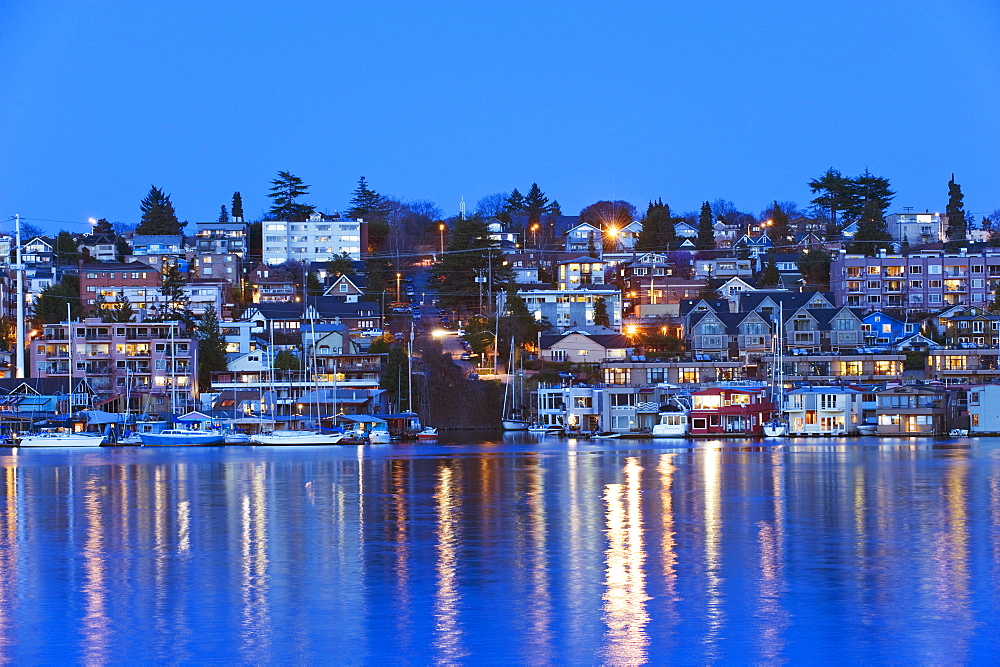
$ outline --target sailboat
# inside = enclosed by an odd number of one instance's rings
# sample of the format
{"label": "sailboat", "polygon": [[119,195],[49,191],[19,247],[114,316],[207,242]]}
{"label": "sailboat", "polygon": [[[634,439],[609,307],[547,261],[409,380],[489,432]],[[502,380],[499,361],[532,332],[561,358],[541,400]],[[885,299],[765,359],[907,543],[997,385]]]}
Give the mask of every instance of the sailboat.
{"label": "sailboat", "polygon": [[514,371],[514,340],[511,336],[509,361],[508,364],[508,373],[510,380],[505,386],[502,425],[504,431],[527,431],[530,425],[530,422],[522,418],[517,403],[518,400],[516,388],[516,374]]}
{"label": "sailboat", "polygon": [[783,304],[779,304],[779,315],[777,336],[772,338],[772,343],[775,347],[774,352],[774,362],[772,372],[772,395],[776,396],[777,409],[774,417],[762,425],[763,432],[766,437],[782,437],[788,434],[788,424],[786,420],[779,418],[783,407],[783,392],[784,388],[783,369]]}

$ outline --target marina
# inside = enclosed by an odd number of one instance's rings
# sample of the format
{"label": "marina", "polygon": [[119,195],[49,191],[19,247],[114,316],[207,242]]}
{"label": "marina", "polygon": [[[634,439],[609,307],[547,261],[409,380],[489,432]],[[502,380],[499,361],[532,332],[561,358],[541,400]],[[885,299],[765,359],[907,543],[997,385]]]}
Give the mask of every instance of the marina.
{"label": "marina", "polygon": [[10,662],[174,662],[226,660],[260,663],[524,663],[888,662],[925,664],[991,662],[1000,647],[993,625],[1000,555],[992,519],[1000,510],[1000,438],[814,438],[774,441],[660,439],[641,441],[443,433],[436,442],[355,447],[223,447],[0,450],[4,490],[0,502],[0,647]]}

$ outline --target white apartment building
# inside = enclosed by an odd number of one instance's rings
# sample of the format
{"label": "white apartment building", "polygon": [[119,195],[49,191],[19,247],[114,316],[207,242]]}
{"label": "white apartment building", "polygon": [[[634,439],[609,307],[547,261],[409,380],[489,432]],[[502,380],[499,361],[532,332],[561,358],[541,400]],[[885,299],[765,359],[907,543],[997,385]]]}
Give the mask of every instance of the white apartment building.
{"label": "white apartment building", "polygon": [[921,213],[905,212],[886,216],[887,228],[893,240],[898,242],[907,241],[911,244],[918,245],[932,243],[945,240],[944,234],[945,230],[942,225],[942,216],[938,213]]}
{"label": "white apartment building", "polygon": [[352,259],[360,260],[367,244],[367,223],[360,219],[348,219],[316,213],[304,222],[277,221],[263,221],[263,262],[270,265],[280,264],[288,260],[304,262],[325,262],[346,252]]}

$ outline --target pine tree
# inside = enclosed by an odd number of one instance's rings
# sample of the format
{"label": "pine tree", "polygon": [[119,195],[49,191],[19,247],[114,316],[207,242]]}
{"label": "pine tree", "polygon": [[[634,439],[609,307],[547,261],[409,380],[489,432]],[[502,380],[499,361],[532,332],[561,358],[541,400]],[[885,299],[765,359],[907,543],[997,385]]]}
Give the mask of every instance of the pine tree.
{"label": "pine tree", "polygon": [[771,212],[770,225],[768,229],[768,236],[771,240],[775,249],[785,249],[794,240],[791,233],[788,216],[779,205],[777,201],[775,201]]}
{"label": "pine tree", "polygon": [[220,214],[217,222],[224,223],[228,223],[230,219],[229,214],[225,205],[222,205]]}
{"label": "pine tree", "polygon": [[114,229],[110,222],[105,218],[99,218],[94,227],[93,232],[95,235],[104,234],[112,237],[116,236]]}
{"label": "pine tree", "polygon": [[243,207],[241,193],[238,191],[233,194],[231,209],[231,215],[233,220],[237,222],[242,222],[244,217]]}
{"label": "pine tree", "polygon": [[773,256],[769,256],[764,268],[757,281],[758,287],[773,287],[778,285],[780,281],[780,273],[777,267]]}
{"label": "pine tree", "polygon": [[947,233],[950,249],[954,249],[965,244],[967,235],[967,228],[963,201],[964,197],[960,185],[955,182],[953,173],[948,184],[949,198],[946,207],[947,225],[948,223]]}
{"label": "pine tree", "polygon": [[[270,181],[272,185],[267,196],[274,202],[268,213],[270,219],[292,221],[304,221],[314,212],[315,206],[299,203],[299,199],[308,194],[309,186],[305,185],[302,179],[286,171],[279,171],[277,178]],[[234,195],[234,210],[236,209]]]}
{"label": "pine tree", "polygon": [[849,189],[850,179],[845,177],[837,170],[831,168],[819,178],[809,182],[809,187],[814,194],[818,192],[822,193],[810,202],[824,210],[828,210],[831,227],[837,228],[838,224],[837,215],[838,211],[842,211],[849,203],[850,199]]}
{"label": "pine tree", "polygon": [[[492,274],[494,289],[506,285],[512,278],[512,268],[504,265],[503,254],[489,235],[485,222],[475,216],[465,220],[455,219],[452,223],[446,252],[438,266],[436,277],[441,304],[447,307],[462,306],[470,307],[478,303],[481,283],[476,282],[477,276],[487,277]],[[484,300],[490,286],[483,284]]]}
{"label": "pine tree", "polygon": [[636,251],[657,251],[661,252],[670,250],[676,242],[674,224],[669,206],[663,203],[662,199],[649,203],[635,247]]}
{"label": "pine tree", "polygon": [[383,220],[387,212],[387,204],[385,198],[375,191],[369,188],[365,177],[361,176],[350,202],[351,206],[346,213],[346,217],[353,219],[363,219],[370,222]]}
{"label": "pine tree", "polygon": [[876,199],[869,200],[858,224],[857,229],[852,242],[848,244],[847,252],[875,257],[880,249],[891,247],[891,237],[880,206],[880,202]]}
{"label": "pine tree", "polygon": [[102,292],[98,292],[93,304],[91,306],[91,315],[100,318],[102,322],[110,322],[111,313],[107,308],[107,303]]}
{"label": "pine tree", "polygon": [[116,304],[110,311],[110,317],[107,321],[118,323],[126,323],[131,321],[135,314],[135,312],[129,300],[122,289],[116,294]]}
{"label": "pine tree", "polygon": [[179,222],[169,195],[152,185],[150,191],[139,205],[142,215],[140,224],[136,228],[135,233],[141,235],[177,235],[182,233],[183,224]]}
{"label": "pine tree", "polygon": [[869,220],[874,219],[884,219],[885,212],[890,205],[895,194],[890,188],[888,179],[881,177],[876,177],[866,170],[862,175],[848,181],[847,190],[848,202],[844,210],[844,218],[846,222],[860,222],[867,216]]}
{"label": "pine tree", "polygon": [[506,210],[508,214],[519,212],[525,210],[526,205],[526,201],[523,195],[515,188],[507,198]]}
{"label": "pine tree", "polygon": [[33,306],[32,327],[38,329],[48,323],[57,323],[65,321],[67,310],[67,304],[69,304],[71,317],[75,319],[82,317],[83,309],[79,291],[79,276],[75,274],[65,274],[60,282],[43,289],[36,300]]}
{"label": "pine tree", "polygon": [[64,231],[60,231],[56,238],[54,249],[57,263],[63,265],[76,265],[80,256],[77,249],[78,248],[76,239],[68,232]]}
{"label": "pine tree", "polygon": [[594,325],[599,326],[610,327],[610,318],[607,307],[606,301],[604,297],[598,297],[594,302],[594,311],[593,309]]}
{"label": "pine tree", "polygon": [[542,215],[548,211],[549,207],[549,201],[547,197],[539,188],[537,183],[533,183],[527,195],[524,199],[524,209],[528,216],[527,223],[529,228],[533,225],[541,222]]}
{"label": "pine tree", "polygon": [[715,249],[714,217],[712,211],[710,203],[706,200],[702,205],[699,217],[698,234],[696,244],[699,250],[708,250]]}
{"label": "pine tree", "polygon": [[173,264],[165,264],[162,273],[162,280],[159,294],[164,298],[160,309],[159,316],[160,321],[171,320],[187,321],[190,319],[189,300],[184,290],[185,281],[177,266]]}
{"label": "pine tree", "polygon": [[197,329],[198,349],[198,365],[199,385],[200,391],[207,391],[211,386],[212,373],[227,370],[226,340],[223,335],[217,314],[213,306],[209,306],[205,313],[200,319]]}

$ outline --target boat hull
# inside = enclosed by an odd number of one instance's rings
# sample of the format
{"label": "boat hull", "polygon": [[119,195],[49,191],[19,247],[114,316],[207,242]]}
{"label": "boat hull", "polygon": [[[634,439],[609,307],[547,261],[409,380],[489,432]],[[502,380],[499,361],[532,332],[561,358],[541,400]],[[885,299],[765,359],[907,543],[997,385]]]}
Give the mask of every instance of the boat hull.
{"label": "boat hull", "polygon": [[144,433],[139,436],[142,442],[143,446],[154,447],[193,446],[212,446],[225,444],[225,435],[221,433],[212,433],[200,431],[184,432],[172,432],[168,430],[160,433]]}
{"label": "boat hull", "polygon": [[505,419],[502,421],[503,431],[528,431],[530,424],[527,422],[522,420],[512,419]]}
{"label": "boat hull", "polygon": [[258,434],[252,437],[252,442],[259,445],[282,446],[329,445],[339,444],[344,437],[343,433],[320,433],[309,431],[277,431],[266,434]]}
{"label": "boat hull", "polygon": [[58,434],[56,435],[35,435],[25,436],[21,438],[17,446],[21,447],[100,447],[104,439],[103,435],[98,436],[84,435],[70,435]]}

